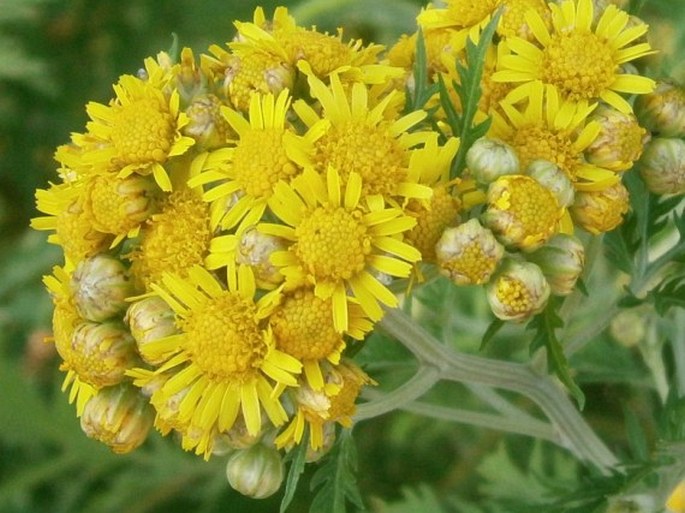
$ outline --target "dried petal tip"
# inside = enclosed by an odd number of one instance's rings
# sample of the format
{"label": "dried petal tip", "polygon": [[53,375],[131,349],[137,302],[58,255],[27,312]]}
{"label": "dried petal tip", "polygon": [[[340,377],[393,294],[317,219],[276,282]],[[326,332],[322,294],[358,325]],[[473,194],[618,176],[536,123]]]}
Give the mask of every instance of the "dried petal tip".
{"label": "dried petal tip", "polygon": [[226,470],[228,482],[234,489],[244,495],[258,499],[266,498],[277,492],[281,485],[284,477],[284,465],[279,452],[274,448],[269,448],[262,444],[257,444],[250,448],[234,452],[229,458]]}
{"label": "dried petal tip", "polygon": [[494,315],[504,321],[523,321],[542,311],[546,306],[550,293],[550,287],[539,267],[533,263],[507,260],[495,277],[487,286],[487,298]]}
{"label": "dried petal tip", "polygon": [[488,184],[494,181],[501,176],[516,174],[519,170],[519,160],[517,155],[513,148],[500,140],[483,137],[474,142],[466,154],[466,162],[469,169],[476,180],[483,184]]}

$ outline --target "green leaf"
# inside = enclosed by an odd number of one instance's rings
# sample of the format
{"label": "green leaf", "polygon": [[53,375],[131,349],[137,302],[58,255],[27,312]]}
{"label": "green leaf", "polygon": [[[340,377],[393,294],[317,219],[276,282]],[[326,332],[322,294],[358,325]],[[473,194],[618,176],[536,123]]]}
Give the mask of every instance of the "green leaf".
{"label": "green leaf", "polygon": [[656,310],[659,315],[663,316],[673,307],[685,308],[685,275],[680,275],[670,279],[666,279],[659,285],[649,293],[648,298],[653,303]]}
{"label": "green leaf", "polygon": [[484,349],[504,325],[504,321],[496,317],[491,323],[484,334],[481,342],[480,351]]}
{"label": "green leaf", "polygon": [[576,400],[581,410],[584,406],[585,398],[583,393],[572,377],[570,367],[563,350],[563,346],[555,334],[556,330],[564,325],[557,312],[560,302],[555,298],[549,301],[544,311],[534,317],[526,328],[536,331],[531,346],[531,353],[542,347],[546,348],[547,361],[550,369],[568,389]]}
{"label": "green leaf", "polygon": [[340,433],[337,441],[323,463],[313,476],[311,482],[311,490],[318,488],[310,509],[310,513],[346,513],[348,501],[363,511],[364,507],[356,480],[357,460],[356,449],[351,430],[343,429]]}
{"label": "green leaf", "polygon": [[299,445],[290,451],[285,457],[285,461],[290,463],[286,482],[284,495],[280,507],[279,512],[284,513],[288,508],[294,497],[300,477],[303,472],[305,467],[307,450],[309,443],[309,432],[305,431],[304,435]]}
{"label": "green leaf", "polygon": [[413,71],[413,79],[414,85],[413,90],[407,88],[407,97],[409,100],[405,106],[405,111],[408,113],[417,110],[423,109],[432,96],[438,92],[438,86],[429,82],[427,57],[424,38],[421,29],[417,33],[415,56]]}
{"label": "green leaf", "polygon": [[439,82],[440,101],[453,134],[457,135],[461,141],[459,149],[452,164],[451,174],[452,178],[460,175],[464,167],[466,153],[475,140],[486,134],[490,124],[490,119],[473,126],[482,92],[481,81],[485,65],[486,55],[501,16],[501,10],[498,10],[480,35],[479,41],[476,45],[469,36],[466,43],[466,66],[458,58],[455,64],[460,83],[453,82],[451,86],[456,91],[461,103],[462,113],[457,112],[452,102],[447,86],[441,78]]}
{"label": "green leaf", "polygon": [[635,459],[639,461],[647,461],[649,457],[649,454],[646,434],[640,423],[638,416],[631,409],[624,405],[623,408],[626,425],[626,430],[631,450]]}
{"label": "green leaf", "polygon": [[401,500],[387,504],[383,504],[381,511],[384,513],[414,513],[419,512],[442,513],[446,513],[446,509],[441,504],[434,490],[429,486],[425,484],[421,484],[415,488],[404,488],[402,491],[403,498]]}

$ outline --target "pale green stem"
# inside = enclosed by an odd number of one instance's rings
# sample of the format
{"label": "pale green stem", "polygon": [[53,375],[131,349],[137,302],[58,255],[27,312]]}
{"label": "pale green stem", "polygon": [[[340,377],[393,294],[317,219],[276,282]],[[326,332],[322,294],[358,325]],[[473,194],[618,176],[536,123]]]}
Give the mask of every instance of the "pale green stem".
{"label": "pale green stem", "polygon": [[[556,432],[549,424],[535,419],[527,420],[520,419],[488,413],[476,412],[464,409],[447,407],[423,402],[410,402],[399,406],[399,409],[420,415],[447,421],[466,424],[518,434],[530,436],[541,439],[547,440],[553,443],[560,443]],[[377,402],[386,398],[388,394],[373,390],[366,390],[363,395],[364,398]]]}
{"label": "pale green stem", "polygon": [[532,371],[530,367],[510,362],[497,361],[456,352],[440,343],[420,326],[398,309],[390,309],[381,322],[382,327],[410,350],[423,363],[439,369],[441,378],[462,383],[472,383],[485,385],[521,393],[535,402],[552,422],[560,438],[560,443],[573,452],[576,456],[593,464],[603,472],[607,472],[619,462],[616,458],[596,435],[580,415],[566,395],[549,377],[540,375]]}
{"label": "pale green stem", "polygon": [[685,309],[676,309],[670,331],[671,346],[673,351],[675,371],[675,379],[679,397],[685,397]]}
{"label": "pale green stem", "polygon": [[522,420],[529,420],[538,421],[534,417],[521,409],[513,405],[494,390],[492,388],[479,384],[465,384],[466,387],[477,397],[489,405],[498,412],[507,417],[516,418]]}

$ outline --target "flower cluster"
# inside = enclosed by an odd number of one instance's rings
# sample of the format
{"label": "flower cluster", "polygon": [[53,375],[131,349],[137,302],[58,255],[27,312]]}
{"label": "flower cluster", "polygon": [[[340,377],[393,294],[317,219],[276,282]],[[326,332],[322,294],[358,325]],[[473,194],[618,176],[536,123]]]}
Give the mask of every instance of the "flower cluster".
{"label": "flower cluster", "polygon": [[[426,41],[429,73],[454,81],[468,41],[477,41],[488,22],[501,14],[482,80],[481,116],[493,118],[489,134],[468,148],[465,171],[452,169],[461,142],[443,126],[444,107],[405,108],[405,81],[410,90],[417,35],[403,37],[385,56],[383,48],[298,26],[285,8],[277,8],[270,20],[257,8],[252,22],[236,22],[237,37],[223,46],[213,45],[198,58],[186,47],[175,57],[162,52],[135,75],[121,76],[108,103],[88,103],[86,128],[56,150],[60,181],[37,193],[39,216],[32,223],[63,249],[65,262],[44,280],[54,300],[53,338],[84,432],[122,453],[141,445],[153,424],[162,434],[178,433],[183,447],[205,457],[232,450],[228,473],[232,486],[258,498],[274,492],[283,476],[278,450],[289,450],[308,439],[308,460],[316,460],[333,442],[336,424],[350,427],[361,388],[374,382],[347,354],[348,347],[360,344],[388,309],[398,306],[396,292],[424,279],[426,266],[434,265],[457,285],[486,285],[493,313],[503,320],[526,320],[543,309],[550,294],[570,295],[583,269],[584,246],[573,233],[576,226],[595,235],[617,227],[628,207],[628,194],[620,176],[639,159],[650,132],[640,126],[625,95],[651,93],[640,103],[647,129],[660,133],[646,152],[645,179],[656,192],[683,192],[683,120],[663,115],[662,104],[683,103],[682,89],[677,94],[628,69],[629,62],[652,52],[642,39],[648,27],[613,5],[597,7],[589,0],[497,0],[450,0],[444,8],[427,7],[417,18]],[[244,482],[256,464],[279,478]],[[673,162],[680,166],[674,177],[660,170]]]}

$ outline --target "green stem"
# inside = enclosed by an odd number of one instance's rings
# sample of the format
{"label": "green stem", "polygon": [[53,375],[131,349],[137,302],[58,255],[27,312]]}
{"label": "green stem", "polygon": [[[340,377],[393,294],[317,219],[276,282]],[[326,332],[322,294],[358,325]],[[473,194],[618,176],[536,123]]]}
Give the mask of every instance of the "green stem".
{"label": "green stem", "polygon": [[441,378],[462,383],[475,383],[520,393],[535,402],[552,422],[560,438],[560,443],[573,452],[576,456],[593,464],[603,472],[607,472],[619,462],[616,458],[596,435],[577,411],[573,404],[558,386],[547,376],[542,376],[532,371],[530,367],[517,363],[498,361],[456,352],[441,344],[420,326],[398,309],[387,310],[381,323],[382,327],[410,350],[422,363],[439,368]]}
{"label": "green stem", "polygon": [[675,377],[679,397],[685,397],[685,332],[682,327],[685,327],[685,309],[676,309],[671,327],[671,345],[674,357]]}

